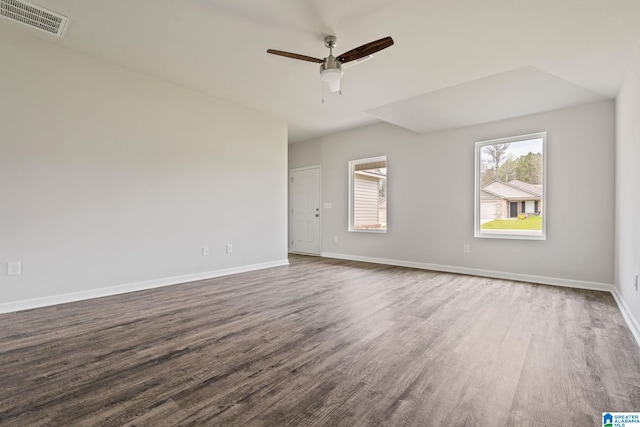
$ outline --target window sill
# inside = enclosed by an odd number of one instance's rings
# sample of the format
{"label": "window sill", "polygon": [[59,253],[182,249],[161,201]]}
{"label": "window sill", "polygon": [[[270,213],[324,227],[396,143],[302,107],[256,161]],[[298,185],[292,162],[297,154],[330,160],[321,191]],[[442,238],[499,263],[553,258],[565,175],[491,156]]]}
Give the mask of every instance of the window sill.
{"label": "window sill", "polygon": [[351,229],[347,230],[350,232],[361,233],[366,233],[383,234],[387,232],[387,230],[385,229]]}
{"label": "window sill", "polygon": [[516,232],[509,230],[492,230],[488,231],[475,231],[474,238],[506,239],[525,240],[546,240],[546,235],[539,231],[534,231],[528,232],[520,230]]}

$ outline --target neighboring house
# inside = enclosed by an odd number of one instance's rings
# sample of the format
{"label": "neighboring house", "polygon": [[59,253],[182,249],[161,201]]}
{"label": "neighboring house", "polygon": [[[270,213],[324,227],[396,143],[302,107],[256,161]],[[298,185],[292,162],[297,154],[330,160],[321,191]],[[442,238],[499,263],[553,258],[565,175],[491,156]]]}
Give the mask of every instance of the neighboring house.
{"label": "neighboring house", "polygon": [[517,180],[512,180],[506,183],[495,180],[483,186],[480,193],[481,216],[481,222],[485,222],[489,220],[500,219],[517,218],[519,214],[540,214],[542,207],[542,186],[530,184]]}
{"label": "neighboring house", "polygon": [[354,200],[358,202],[354,204],[354,226],[357,228],[377,228],[386,227],[386,199],[380,196],[380,181],[386,179],[386,176],[374,170],[363,170],[354,172]]}

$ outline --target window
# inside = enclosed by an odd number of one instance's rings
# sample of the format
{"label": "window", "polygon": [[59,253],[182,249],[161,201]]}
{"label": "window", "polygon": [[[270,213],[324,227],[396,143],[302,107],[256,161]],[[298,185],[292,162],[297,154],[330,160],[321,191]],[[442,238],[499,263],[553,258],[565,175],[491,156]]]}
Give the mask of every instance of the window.
{"label": "window", "polygon": [[522,239],[531,239],[544,240],[546,236],[545,170],[546,160],[546,132],[487,141],[476,142],[475,209],[475,237]]}
{"label": "window", "polygon": [[349,231],[376,232],[386,232],[387,226],[387,171],[386,156],[350,161],[349,166]]}

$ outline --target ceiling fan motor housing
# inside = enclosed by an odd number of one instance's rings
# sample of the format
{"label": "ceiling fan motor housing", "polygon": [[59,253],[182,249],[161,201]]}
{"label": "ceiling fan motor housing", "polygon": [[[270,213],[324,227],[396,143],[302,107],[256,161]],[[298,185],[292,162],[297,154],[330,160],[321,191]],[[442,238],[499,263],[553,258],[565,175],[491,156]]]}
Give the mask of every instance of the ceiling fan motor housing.
{"label": "ceiling fan motor housing", "polygon": [[327,83],[331,92],[336,92],[340,91],[340,83],[343,73],[341,64],[337,60],[331,54],[320,67],[321,80]]}
{"label": "ceiling fan motor housing", "polygon": [[325,71],[332,70],[337,70],[339,73],[341,77],[342,73],[342,64],[338,61],[336,59],[333,55],[328,56],[330,57],[325,58],[325,60],[320,66],[320,70],[321,76]]}

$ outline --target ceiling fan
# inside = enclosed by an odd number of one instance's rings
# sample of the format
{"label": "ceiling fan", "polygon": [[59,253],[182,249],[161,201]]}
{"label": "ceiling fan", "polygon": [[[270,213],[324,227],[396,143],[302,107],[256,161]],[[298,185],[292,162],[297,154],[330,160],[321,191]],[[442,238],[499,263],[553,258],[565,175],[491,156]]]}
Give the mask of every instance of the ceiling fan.
{"label": "ceiling fan", "polygon": [[277,50],[268,49],[267,53],[305,61],[319,63],[320,69],[321,79],[327,83],[331,92],[336,92],[340,91],[340,80],[343,73],[342,68],[342,64],[368,57],[374,53],[393,45],[394,41],[391,37],[387,37],[374,41],[365,44],[340,55],[336,57],[333,56],[333,50],[337,45],[337,37],[329,35],[324,38],[325,45],[330,51],[329,56],[323,59]]}

